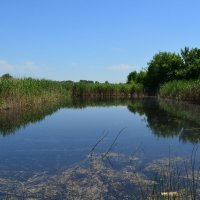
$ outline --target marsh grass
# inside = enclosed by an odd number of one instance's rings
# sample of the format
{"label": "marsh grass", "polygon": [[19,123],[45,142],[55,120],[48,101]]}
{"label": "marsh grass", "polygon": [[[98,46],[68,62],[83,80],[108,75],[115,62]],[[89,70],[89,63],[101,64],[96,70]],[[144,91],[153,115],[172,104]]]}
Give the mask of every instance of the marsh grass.
{"label": "marsh grass", "polygon": [[27,78],[23,79],[0,79],[0,107],[4,109],[8,109],[12,107],[21,106],[19,105],[30,106],[33,104],[44,103],[52,101],[56,101],[59,98],[65,98],[69,96],[70,94],[69,92],[70,84],[65,82],[61,82],[45,80],[39,80],[30,78]]}
{"label": "marsh grass", "polygon": [[195,102],[199,102],[200,98],[200,79],[196,80],[181,80],[168,82],[164,84],[160,87],[159,94],[160,97],[165,98],[180,100]]}
{"label": "marsh grass", "polygon": [[45,79],[39,80],[30,78],[18,79],[9,78],[9,79],[0,78],[0,109],[9,109],[13,107],[20,106],[31,106],[34,104],[42,104],[49,103],[53,101],[57,101],[58,99],[83,98],[121,98],[138,97],[144,95],[142,85],[133,83],[131,84],[113,84],[109,83],[77,82],[63,81],[61,82],[57,81],[43,80]]}
{"label": "marsh grass", "polygon": [[133,97],[144,96],[143,87],[141,84],[134,84],[136,83],[128,84],[122,84],[102,83],[92,83],[81,82],[77,83],[74,83],[72,87],[72,96],[79,97],[125,97],[125,98],[129,97]]}

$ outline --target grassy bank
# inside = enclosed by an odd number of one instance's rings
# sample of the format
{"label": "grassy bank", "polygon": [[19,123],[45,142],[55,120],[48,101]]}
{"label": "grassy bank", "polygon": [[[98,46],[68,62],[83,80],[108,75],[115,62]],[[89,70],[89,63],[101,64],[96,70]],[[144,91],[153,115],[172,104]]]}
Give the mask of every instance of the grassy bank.
{"label": "grassy bank", "polygon": [[45,80],[38,80],[30,78],[21,79],[5,78],[7,79],[1,78],[0,81],[0,109],[9,109],[18,106],[22,106],[28,107],[34,104],[40,104],[49,103],[53,101],[58,101],[58,99],[83,98],[87,97],[94,98],[126,98],[143,96],[143,88],[141,84],[118,84],[91,82],[78,82],[62,81],[64,82]]}
{"label": "grassy bank", "polygon": [[199,102],[200,98],[200,79],[196,80],[181,80],[168,82],[164,84],[160,87],[159,94],[160,97],[162,98],[166,98],[178,100],[195,102]]}
{"label": "grassy bank", "polygon": [[[53,102],[60,100],[69,99],[95,98],[102,99],[125,99],[145,96],[143,85],[138,83],[133,82],[124,84],[102,83],[86,81],[75,82],[65,81],[60,82],[58,81],[43,80],[45,79],[40,80],[29,78],[19,79],[7,78],[9,79],[0,78],[0,110],[4,109],[3,110],[21,106],[22,107],[30,107],[33,105],[43,104]],[[159,97],[185,101],[199,102],[200,98],[200,79],[197,80],[183,80],[167,82],[161,86],[158,95]]]}
{"label": "grassy bank", "polygon": [[70,87],[68,83],[54,81],[44,80],[39,80],[28,78],[24,78],[26,79],[0,79],[0,108],[3,109],[7,109],[13,107],[20,106],[30,106],[33,104],[39,104],[52,101],[56,101],[59,98],[65,98],[70,96],[69,90],[69,86]]}

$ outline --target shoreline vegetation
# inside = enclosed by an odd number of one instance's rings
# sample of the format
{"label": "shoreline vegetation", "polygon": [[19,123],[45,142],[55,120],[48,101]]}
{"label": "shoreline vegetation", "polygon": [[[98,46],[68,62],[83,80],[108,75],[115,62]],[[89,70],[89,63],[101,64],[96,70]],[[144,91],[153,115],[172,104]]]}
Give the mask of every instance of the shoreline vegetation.
{"label": "shoreline vegetation", "polygon": [[68,98],[69,94],[67,90],[67,84],[60,83],[56,81],[41,80],[31,79],[33,78],[15,79],[11,77],[9,78],[1,78],[0,81],[0,110],[8,110],[12,108],[19,107],[31,107],[32,105],[41,104],[60,101],[59,100],[59,99]]}
{"label": "shoreline vegetation", "polygon": [[[0,135],[6,136],[31,123],[42,120],[47,116],[52,114],[61,108],[83,108],[87,106],[127,105],[127,109],[131,112],[146,116],[146,121],[147,125],[158,138],[169,137],[167,138],[178,137],[180,142],[189,142],[193,144],[199,144],[200,140],[199,117],[199,107],[194,106],[192,109],[183,104],[171,102],[163,99],[173,99],[179,101],[188,101],[198,103],[200,102],[200,49],[192,49],[186,48],[179,54],[164,52],[157,53],[148,64],[148,68],[139,72],[131,72],[127,78],[127,83],[114,84],[106,82],[104,83],[82,80],[78,82],[66,81],[54,81],[41,79],[41,80],[29,78],[18,79],[6,74],[0,77],[0,124],[2,124],[0,131]],[[9,179],[2,179],[1,189],[7,192],[11,186],[17,183],[15,194],[27,196],[35,191],[41,195],[41,200],[45,194],[52,195],[56,198],[60,195],[65,195],[74,198],[79,194],[86,199],[91,196],[91,177],[93,177],[92,182],[94,186],[92,189],[98,198],[107,193],[116,195],[121,194],[116,198],[121,198],[126,196],[131,197],[136,194],[141,199],[198,199],[200,195],[199,185],[200,181],[199,170],[196,166],[196,147],[192,153],[191,158],[173,157],[158,160],[145,164],[143,170],[139,164],[139,157],[131,156],[127,157],[115,152],[111,152],[112,147],[116,140],[104,154],[95,154],[94,150],[96,145],[92,149],[91,153],[82,167],[78,165],[63,172],[63,174],[54,176],[45,176],[38,182],[37,176],[33,176],[32,181],[24,182],[23,192],[21,184]],[[127,165],[119,171],[107,167],[109,163],[106,163],[108,159],[112,162],[122,160],[124,165],[124,161],[127,160]],[[156,96],[160,98],[152,98],[154,105],[147,98],[151,96]],[[36,190],[38,183],[43,186],[42,189]],[[107,182],[113,183],[112,187],[107,187]],[[130,193],[127,194],[127,187],[131,188]],[[66,186],[66,191],[59,191]],[[113,104],[110,100],[116,100]],[[140,102],[135,99],[141,98]],[[73,179],[78,176],[82,178]],[[53,192],[49,192],[43,193],[48,190]],[[115,184],[118,179],[118,185]],[[85,187],[82,187],[84,182]]]}
{"label": "shoreline vegetation", "polygon": [[129,74],[127,78],[127,83],[142,83],[145,93],[149,95],[153,95],[158,96],[165,99],[166,98],[172,99],[180,101],[186,101],[198,103],[200,102],[200,48],[194,48],[190,49],[188,46],[183,49],[181,49],[180,53],[166,52],[160,52],[154,55],[152,59],[147,64],[147,68],[138,72],[134,71]]}
{"label": "shoreline vegetation", "polygon": [[195,103],[199,103],[200,99],[200,79],[196,79],[198,80],[177,80],[169,82],[166,83],[161,86],[159,92],[159,97],[163,98],[174,99],[178,101],[187,101]]}
{"label": "shoreline vegetation", "polygon": [[0,110],[7,110],[11,109],[15,107],[31,107],[37,104],[45,104],[49,103],[58,102],[62,100],[68,100],[76,98],[113,98],[120,99],[136,97],[144,97],[143,86],[140,84],[120,84],[102,83],[87,81],[74,82],[70,81],[60,81],[40,80],[29,78],[20,79],[16,79],[11,77],[0,77]]}
{"label": "shoreline vegetation", "polygon": [[200,49],[196,48],[190,49],[189,47],[185,47],[180,53],[162,52],[155,54],[148,64],[147,68],[142,70],[139,72],[134,71],[127,75],[127,83],[108,83],[107,81],[104,83],[100,83],[96,81],[80,80],[79,82],[67,81],[54,81],[42,79],[41,80],[29,78],[24,78],[20,79],[14,78],[9,74],[5,74],[0,77],[0,111],[10,109],[16,107],[31,107],[31,105],[49,103],[59,101],[62,99],[79,98],[108,98],[125,99],[152,96],[156,96],[168,99],[174,99],[180,101],[188,101],[198,103],[200,102]]}

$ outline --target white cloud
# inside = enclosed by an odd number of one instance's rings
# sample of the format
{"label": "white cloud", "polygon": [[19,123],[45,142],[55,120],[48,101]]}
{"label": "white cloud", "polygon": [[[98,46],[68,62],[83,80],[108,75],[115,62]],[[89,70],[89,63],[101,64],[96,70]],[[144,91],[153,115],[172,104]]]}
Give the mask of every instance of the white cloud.
{"label": "white cloud", "polygon": [[109,67],[109,70],[114,71],[126,71],[131,69],[132,67],[132,65],[128,64],[118,64],[120,65],[116,65]]}
{"label": "white cloud", "polygon": [[13,69],[15,67],[7,61],[5,60],[0,60],[0,70],[9,70],[9,71]]}
{"label": "white cloud", "polygon": [[6,60],[0,60],[0,71],[3,72],[8,72],[12,73],[13,72],[25,70],[26,71],[33,70],[37,69],[37,66],[31,61],[27,61],[20,63],[11,63]]}

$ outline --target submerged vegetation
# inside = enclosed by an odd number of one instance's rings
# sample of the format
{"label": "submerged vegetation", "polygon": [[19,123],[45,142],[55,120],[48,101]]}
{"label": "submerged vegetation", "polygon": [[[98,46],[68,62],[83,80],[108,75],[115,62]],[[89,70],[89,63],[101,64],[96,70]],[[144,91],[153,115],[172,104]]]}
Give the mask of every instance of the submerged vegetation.
{"label": "submerged vegetation", "polygon": [[193,151],[190,157],[181,157],[177,156],[173,157],[166,157],[146,162],[141,157],[140,147],[130,155],[119,153],[108,147],[109,151],[98,153],[96,153],[98,147],[104,138],[101,138],[99,142],[93,146],[91,151],[85,159],[75,164],[69,168],[60,171],[53,175],[52,175],[47,172],[35,172],[23,179],[19,179],[26,171],[13,172],[13,177],[6,176],[8,172],[4,171],[0,176],[0,198],[13,199],[39,199],[43,200],[52,199],[79,199],[83,200],[94,199],[99,199],[103,200],[109,199],[158,200],[195,200],[200,198],[200,192],[199,188],[200,184],[200,177],[199,170],[197,166],[198,161],[196,157],[197,148],[194,147]]}
{"label": "submerged vegetation", "polygon": [[[196,106],[192,107],[185,104],[176,103],[153,98],[149,99],[148,98],[134,99],[136,97],[144,97],[147,92],[149,95],[157,93],[160,97],[169,98],[180,100],[199,101],[200,97],[200,85],[198,67],[197,57],[199,56],[197,49],[185,49],[180,56],[173,53],[162,52],[156,55],[149,64],[149,68],[138,73],[136,71],[129,74],[127,83],[123,84],[112,84],[107,82],[103,83],[88,81],[81,81],[77,82],[67,81],[61,81],[37,80],[30,78],[20,79],[16,79],[8,74],[3,75],[0,79],[0,134],[6,136],[31,123],[42,120],[47,116],[52,114],[61,108],[84,108],[88,106],[107,106],[126,105],[129,111],[144,117],[146,125],[156,137],[176,137],[182,142],[189,142],[195,144],[200,143],[200,107]],[[158,200],[162,199],[175,200],[195,200],[200,198],[200,177],[199,170],[196,166],[196,149],[194,149],[190,158],[178,157],[161,158],[153,161],[146,160],[142,160],[138,152],[134,152],[129,155],[115,152],[114,150],[118,134],[108,150],[96,153],[95,149],[102,142],[104,138],[100,139],[95,145],[88,156],[82,161],[53,175],[47,172],[35,171],[30,173],[26,171],[13,171],[2,169],[0,175],[0,198],[7,199],[111,199],[139,199]],[[198,56],[193,58],[193,53]],[[194,63],[190,60],[196,59]]]}

